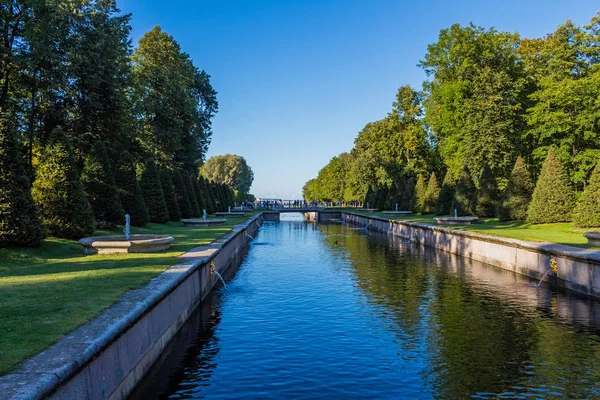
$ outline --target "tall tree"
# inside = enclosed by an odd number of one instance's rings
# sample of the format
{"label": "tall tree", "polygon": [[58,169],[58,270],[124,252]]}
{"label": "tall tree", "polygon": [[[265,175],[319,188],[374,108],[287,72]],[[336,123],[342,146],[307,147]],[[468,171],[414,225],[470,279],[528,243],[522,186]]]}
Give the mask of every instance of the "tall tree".
{"label": "tall tree", "polygon": [[430,177],[425,194],[423,204],[423,214],[429,214],[434,213],[438,202],[441,190],[436,177],[435,172],[433,172]]}
{"label": "tall tree", "polygon": [[254,174],[244,158],[240,156],[231,154],[225,154],[227,155],[215,156],[207,160],[201,168],[200,172],[205,178],[215,182],[225,184],[243,193],[248,193],[252,184],[254,178]]}
{"label": "tall tree", "polygon": [[456,24],[440,32],[437,43],[429,45],[425,58],[420,64],[431,79],[425,84],[427,99],[425,103],[426,121],[435,134],[442,157],[455,176],[459,174],[464,165],[478,178],[485,164],[490,166],[495,177],[508,178],[516,154],[524,144],[520,135],[525,125],[524,115],[529,87],[522,62],[516,51],[520,39],[517,33],[500,32],[493,29],[486,30],[471,24],[465,27]]}
{"label": "tall tree", "polygon": [[134,108],[139,130],[138,139],[142,147],[147,153],[152,154],[163,165],[173,166],[177,164],[187,169],[196,169],[202,160],[211,137],[211,120],[218,107],[215,93],[210,84],[209,75],[194,66],[188,54],[184,53],[174,38],[163,31],[157,26],[145,34],[139,41],[138,47],[132,55],[134,84],[133,89]]}
{"label": "tall tree", "polygon": [[190,206],[190,212],[193,217],[199,217],[201,211],[199,205],[190,175],[185,169],[181,173],[187,194]]}

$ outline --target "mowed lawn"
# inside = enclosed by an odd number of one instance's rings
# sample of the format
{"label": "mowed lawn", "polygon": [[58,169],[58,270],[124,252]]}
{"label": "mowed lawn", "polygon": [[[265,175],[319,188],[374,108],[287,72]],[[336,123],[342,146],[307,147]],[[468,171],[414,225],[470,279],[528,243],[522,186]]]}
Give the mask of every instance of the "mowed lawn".
{"label": "mowed lawn", "polygon": [[[117,301],[122,294],[131,289],[139,288],[170,266],[181,262],[177,257],[193,247],[207,244],[231,231],[233,225],[244,222],[250,214],[239,218],[228,218],[225,225],[197,228],[183,227],[182,223],[150,224],[143,228],[132,227],[132,233],[145,233],[171,235],[175,238],[171,248],[165,252],[150,254],[83,255],[81,246],[75,241],[52,238],[47,239],[43,247],[36,249],[0,249],[0,375],[8,373],[15,368],[25,359],[43,350],[60,339],[65,334],[84,323]],[[95,235],[112,234],[116,232],[102,231]]]}
{"label": "mowed lawn", "polygon": [[[495,218],[493,219],[481,219],[478,223],[471,225],[441,225],[453,228],[493,235],[535,242],[549,242],[585,248],[588,248],[587,241],[583,234],[590,231],[600,231],[600,228],[585,229],[575,228],[573,223],[559,223],[534,225],[523,221],[505,221],[501,222]],[[433,219],[436,215],[419,215],[401,216],[387,215],[380,212],[362,212],[346,208],[345,210],[367,215],[374,215],[385,218],[413,222],[425,223],[438,225]]]}

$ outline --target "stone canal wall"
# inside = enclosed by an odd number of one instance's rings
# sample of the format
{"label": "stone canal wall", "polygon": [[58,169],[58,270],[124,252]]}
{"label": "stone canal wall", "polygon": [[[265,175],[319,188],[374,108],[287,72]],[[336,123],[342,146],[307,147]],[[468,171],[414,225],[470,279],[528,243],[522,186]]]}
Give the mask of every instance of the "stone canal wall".
{"label": "stone canal wall", "polygon": [[368,226],[369,230],[386,233],[412,242],[466,257],[537,279],[541,278],[550,268],[556,268],[557,272],[548,278],[552,284],[600,299],[600,252],[592,250],[551,243],[537,243],[488,235],[456,229],[388,219],[375,216],[369,216],[344,211],[341,218],[348,223],[360,226]]}
{"label": "stone canal wall", "polygon": [[88,323],[72,331],[57,343],[24,363],[23,367],[14,373],[0,377],[0,394],[2,399],[42,399],[47,398],[55,400],[90,399],[125,399],[146,373],[193,311],[214,286],[218,279],[214,271],[222,273],[239,257],[246,247],[248,235],[255,236],[263,219],[260,213],[239,226],[235,226],[231,232],[207,246],[195,248],[181,256],[183,262],[171,267],[143,287],[123,294],[120,302],[106,310]]}

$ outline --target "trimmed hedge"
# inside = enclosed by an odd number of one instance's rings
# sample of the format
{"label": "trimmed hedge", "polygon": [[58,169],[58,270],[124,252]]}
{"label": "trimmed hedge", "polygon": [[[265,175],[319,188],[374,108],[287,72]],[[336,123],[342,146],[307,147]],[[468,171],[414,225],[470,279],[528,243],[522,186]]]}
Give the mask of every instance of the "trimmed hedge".
{"label": "trimmed hedge", "polygon": [[47,233],[46,229],[42,222],[40,213],[32,197],[30,185],[24,170],[24,161],[19,155],[20,153],[16,139],[16,131],[6,120],[0,119],[0,243],[0,247],[22,246],[31,247],[36,247],[41,245]]}
{"label": "trimmed hedge", "polygon": [[435,215],[448,215],[451,213],[451,209],[455,193],[455,181],[452,174],[449,168],[445,175],[436,206]]}
{"label": "trimmed hedge", "polygon": [[201,212],[196,196],[193,186],[192,180],[189,173],[184,170],[181,172],[190,205],[190,212],[193,217],[199,217],[201,214]]}
{"label": "trimmed hedge", "polygon": [[177,190],[173,181],[177,179],[175,170],[172,174],[167,168],[163,167],[159,169],[160,177],[160,181],[168,211],[170,221],[179,221],[182,217],[189,218],[189,205],[186,210],[185,205],[182,205],[178,198]]}
{"label": "trimmed hedge", "polygon": [[470,216],[474,215],[477,201],[477,190],[467,167],[465,165],[456,183],[454,199],[451,208],[451,213],[452,215],[456,209],[458,216]]}
{"label": "trimmed hedge", "polygon": [[33,184],[32,191],[33,198],[42,210],[44,222],[48,228],[51,235],[57,237],[77,240],[93,234],[95,226],[94,215],[86,196],[79,172],[75,166],[75,162],[71,147],[65,135],[59,128],[53,132],[49,142],[45,147],[39,159],[36,172],[36,179]]}
{"label": "trimmed hedge", "polygon": [[162,188],[159,177],[158,169],[155,163],[154,159],[150,158],[146,160],[141,177],[141,186],[144,197],[145,204],[148,211],[150,222],[165,223],[169,221],[169,214]]}
{"label": "trimmed hedge", "polygon": [[437,203],[438,202],[441,190],[436,177],[435,172],[433,172],[430,177],[425,194],[423,204],[423,214],[430,214],[435,212]]}
{"label": "trimmed hedge", "polygon": [[485,163],[479,181],[479,188],[477,192],[477,196],[476,215],[480,217],[496,217],[498,206],[498,202],[500,195],[496,180],[493,175],[493,173],[489,166]]}
{"label": "trimmed hedge", "polygon": [[96,221],[104,223],[121,224],[124,222],[124,211],[121,202],[106,148],[103,142],[97,141],[93,146],[91,151],[85,159],[81,177],[88,200],[92,208]]}
{"label": "trimmed hedge", "polygon": [[576,206],[574,213],[574,221],[576,226],[584,228],[596,227],[600,227],[600,160],[599,160],[593,171],[588,184],[585,189]]}
{"label": "trimmed hedge", "polygon": [[427,188],[423,176],[419,174],[416,184],[414,188],[414,198],[412,202],[412,211],[415,213],[423,213],[425,206],[425,199]]}
{"label": "trimmed hedge", "polygon": [[131,225],[136,226],[144,226],[148,223],[149,217],[145,204],[142,190],[137,180],[135,169],[134,159],[128,151],[124,151],[120,155],[115,168],[115,181],[123,208],[125,212],[130,215],[131,221]]}
{"label": "trimmed hedge", "polygon": [[504,193],[502,197],[502,202],[499,208],[499,219],[504,221],[509,220],[525,220],[527,217],[527,212],[532,196],[534,189],[534,185],[525,163],[524,157],[519,156],[516,161]]}

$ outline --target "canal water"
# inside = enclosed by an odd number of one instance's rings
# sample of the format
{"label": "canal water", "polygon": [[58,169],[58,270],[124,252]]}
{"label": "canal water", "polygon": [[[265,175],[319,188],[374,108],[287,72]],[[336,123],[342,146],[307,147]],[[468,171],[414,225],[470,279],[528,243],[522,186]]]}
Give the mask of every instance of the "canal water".
{"label": "canal water", "polygon": [[227,286],[214,291],[199,307],[137,389],[130,399],[241,399],[432,398],[600,398],[600,303],[570,293],[552,290],[548,286],[532,287],[528,278],[459,257],[407,244],[394,237],[357,230],[343,224],[319,224],[300,221],[266,222],[238,266],[225,275]]}

